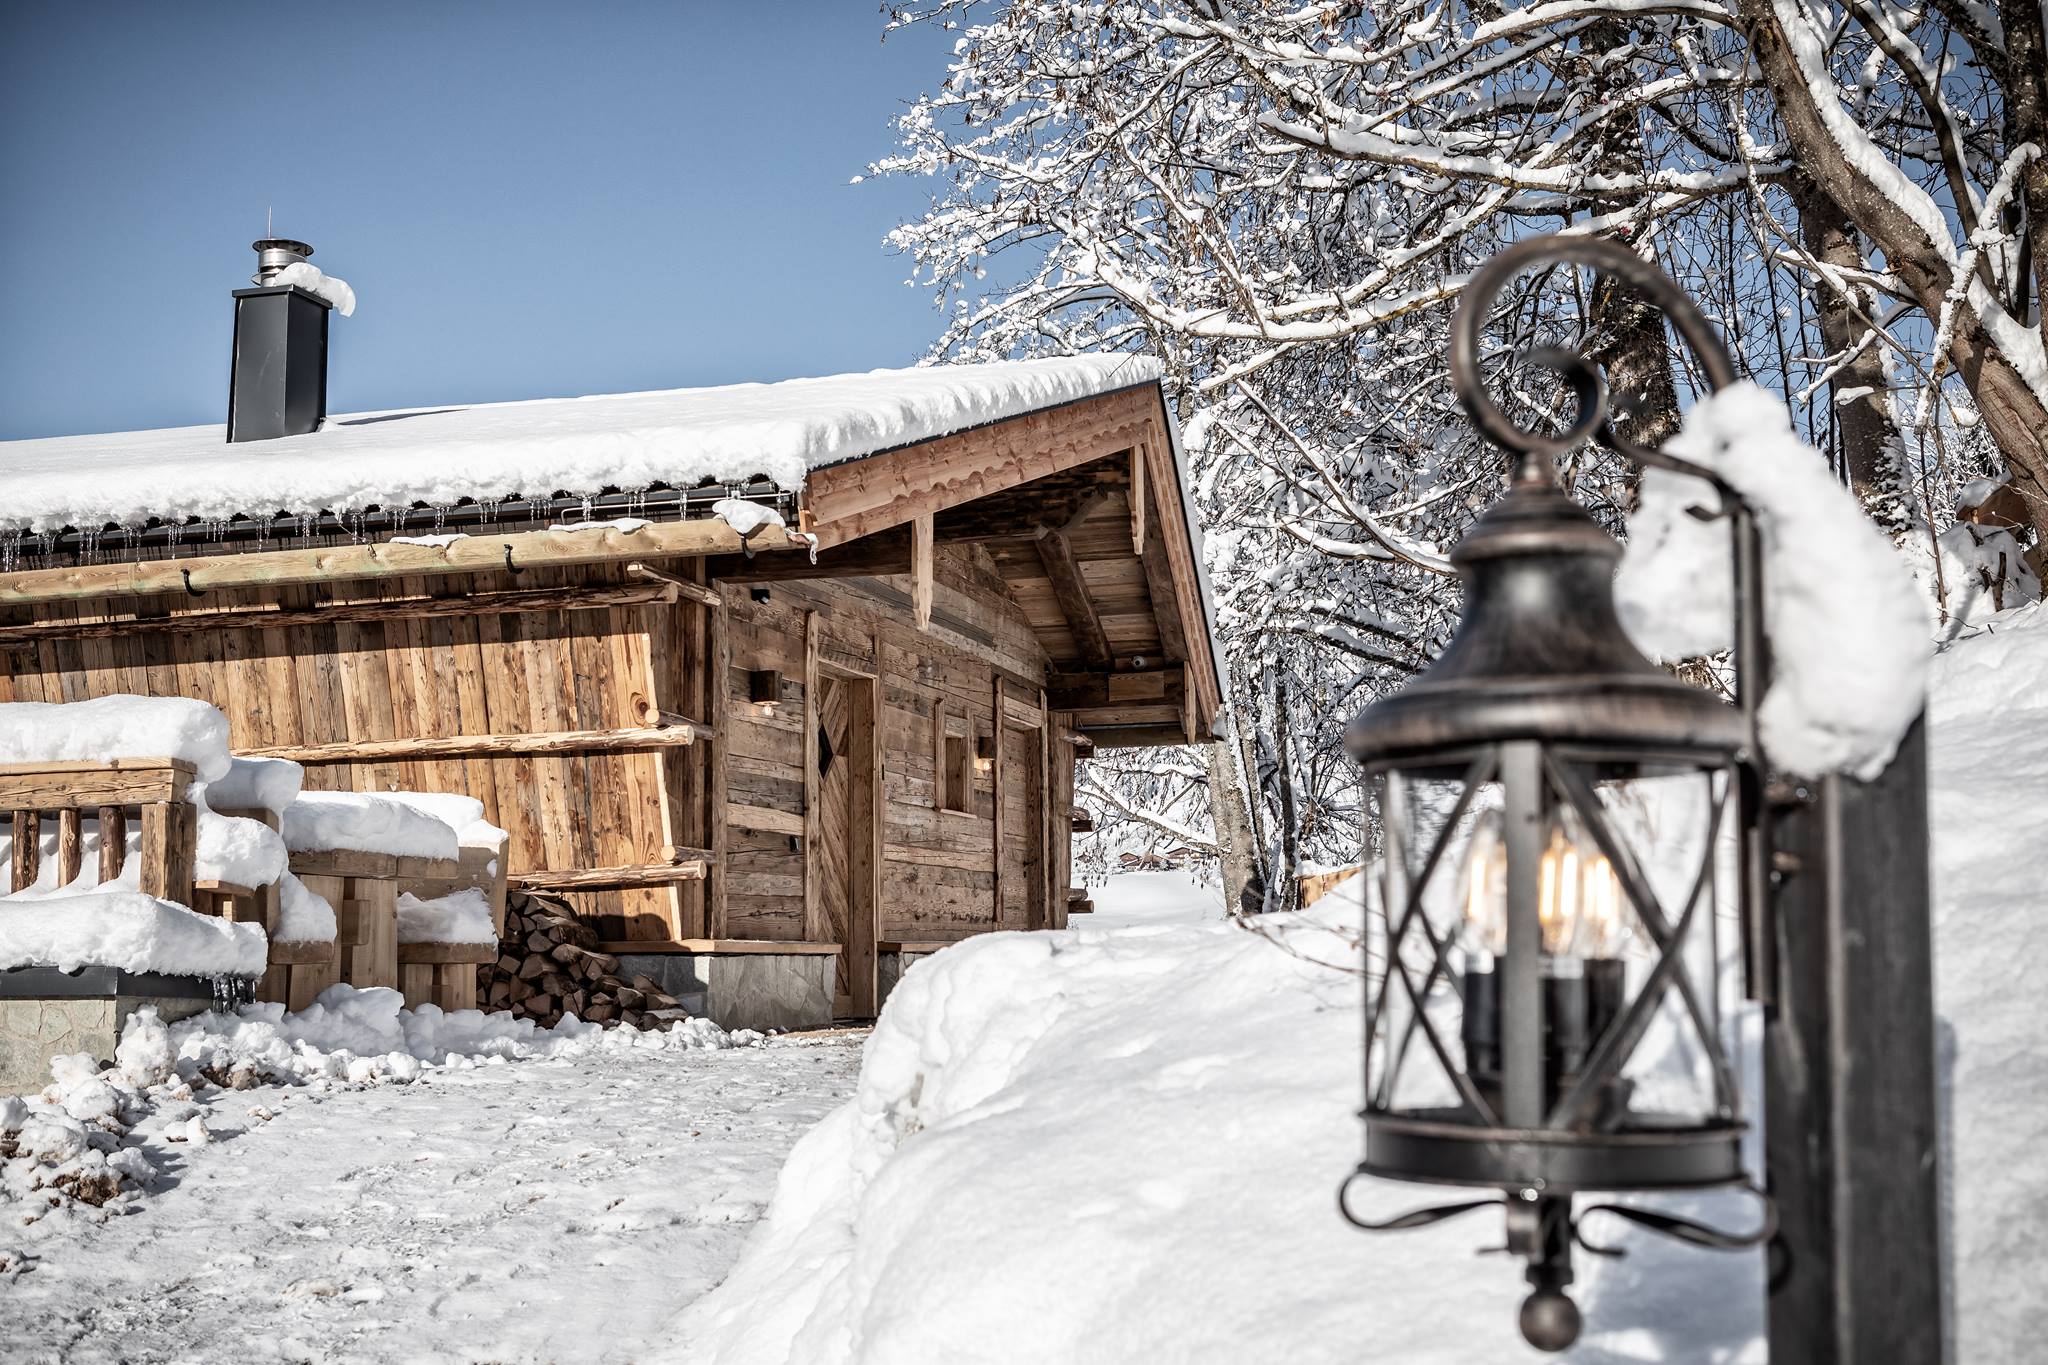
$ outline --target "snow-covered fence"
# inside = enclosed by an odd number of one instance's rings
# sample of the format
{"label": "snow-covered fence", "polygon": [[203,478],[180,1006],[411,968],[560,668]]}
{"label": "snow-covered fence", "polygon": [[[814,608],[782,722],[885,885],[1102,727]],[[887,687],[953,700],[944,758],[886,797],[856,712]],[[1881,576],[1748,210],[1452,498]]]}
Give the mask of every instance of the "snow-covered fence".
{"label": "snow-covered fence", "polygon": [[[0,809],[9,812],[9,894],[61,890],[80,881],[89,843],[97,848],[97,883],[104,886],[133,884],[142,893],[188,907],[193,903],[197,846],[196,808],[187,799],[196,771],[191,763],[175,758],[133,760],[0,763]],[[132,812],[139,835],[135,867],[131,870],[128,831]],[[46,861],[46,828],[53,825],[56,838]]]}

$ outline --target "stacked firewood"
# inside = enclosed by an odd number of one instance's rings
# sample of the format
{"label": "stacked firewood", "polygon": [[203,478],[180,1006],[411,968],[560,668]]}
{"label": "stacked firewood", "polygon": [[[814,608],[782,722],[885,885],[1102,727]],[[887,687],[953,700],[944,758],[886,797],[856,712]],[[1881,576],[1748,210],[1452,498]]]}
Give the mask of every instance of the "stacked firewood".
{"label": "stacked firewood", "polygon": [[686,1016],[678,1001],[643,974],[621,979],[618,957],[599,951],[595,934],[561,902],[540,894],[515,892],[509,895],[505,925],[496,962],[479,968],[478,999],[485,1011],[507,1011],[550,1028],[571,1012],[584,1021],[659,1030]]}

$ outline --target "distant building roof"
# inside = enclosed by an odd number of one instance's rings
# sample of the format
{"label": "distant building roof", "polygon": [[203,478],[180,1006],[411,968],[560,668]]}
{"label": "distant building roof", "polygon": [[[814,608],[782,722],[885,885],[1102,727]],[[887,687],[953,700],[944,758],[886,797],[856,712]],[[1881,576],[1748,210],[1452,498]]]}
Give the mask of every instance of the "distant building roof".
{"label": "distant building roof", "polygon": [[222,425],[0,442],[7,485],[0,528],[41,532],[176,522],[458,503],[462,501],[745,482],[761,476],[787,491],[800,487],[808,470],[1158,379],[1158,362],[1130,354],[934,366],[757,384],[421,409],[332,417],[315,433],[229,445]]}

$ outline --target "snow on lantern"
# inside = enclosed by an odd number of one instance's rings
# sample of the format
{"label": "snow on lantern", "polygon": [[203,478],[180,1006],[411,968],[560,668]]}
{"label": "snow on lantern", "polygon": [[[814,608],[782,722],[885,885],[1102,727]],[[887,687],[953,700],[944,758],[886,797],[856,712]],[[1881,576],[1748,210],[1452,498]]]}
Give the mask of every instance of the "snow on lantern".
{"label": "snow on lantern", "polygon": [[[1383,847],[1375,913],[1367,925],[1365,1156],[1339,1199],[1347,1219],[1371,1231],[1411,1228],[1490,1206],[1505,1209],[1509,1249],[1528,1261],[1521,1330],[1534,1346],[1560,1351],[1577,1338],[1580,1314],[1569,1298],[1576,1198],[1589,1193],[1692,1190],[1745,1184],[1736,1070],[1721,1028],[1721,955],[1717,941],[1717,837],[1726,822],[1755,825],[1758,781],[1752,678],[1743,674],[1733,706],[1651,664],[1625,635],[1610,583],[1621,548],[1558,484],[1555,458],[1595,434],[1638,461],[1698,474],[1716,484],[1735,538],[1742,669],[1753,670],[1762,654],[1754,520],[1729,488],[1692,464],[1624,443],[1607,422],[1604,380],[1582,357],[1552,350],[1529,355],[1573,382],[1579,407],[1571,429],[1552,438],[1520,430],[1486,394],[1478,362],[1480,331],[1502,286],[1531,267],[1577,262],[1623,278],[1660,306],[1697,353],[1714,388],[1734,381],[1733,365],[1705,320],[1670,280],[1620,245],[1587,238],[1537,237],[1502,252],[1468,284],[1452,329],[1451,374],[1479,431],[1517,456],[1509,489],[1450,554],[1465,589],[1461,621],[1442,657],[1400,691],[1370,704],[1347,726],[1345,741],[1376,793]],[[1352,1207],[1358,1176],[1498,1189],[1502,1195],[1369,1221]],[[1770,1228],[1738,1237],[1644,1208],[1597,1206],[1707,1247],[1753,1246]],[[1746,839],[1737,893],[1745,934],[1762,913],[1754,845]]]}

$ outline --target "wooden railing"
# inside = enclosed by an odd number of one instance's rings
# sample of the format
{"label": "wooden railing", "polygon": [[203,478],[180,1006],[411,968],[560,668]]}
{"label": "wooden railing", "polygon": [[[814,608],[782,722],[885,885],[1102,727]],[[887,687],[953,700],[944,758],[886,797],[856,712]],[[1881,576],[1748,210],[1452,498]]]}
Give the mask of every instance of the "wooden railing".
{"label": "wooden railing", "polygon": [[34,887],[42,875],[42,831],[47,820],[57,824],[56,885],[76,882],[83,870],[86,818],[95,819],[99,836],[97,879],[102,884],[118,881],[126,870],[131,817],[138,828],[138,890],[178,904],[192,904],[197,811],[186,799],[195,771],[191,764],[171,757],[87,762],[47,762],[0,765],[0,810],[8,813],[12,847],[7,886],[10,892]]}

